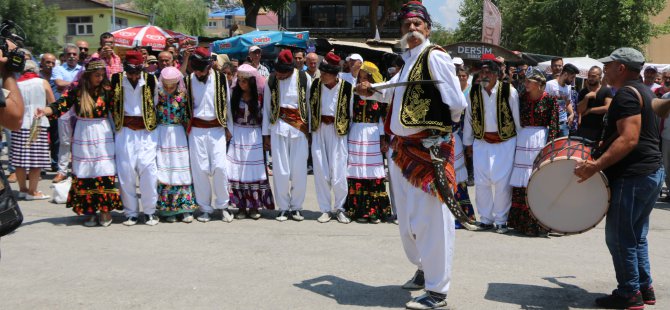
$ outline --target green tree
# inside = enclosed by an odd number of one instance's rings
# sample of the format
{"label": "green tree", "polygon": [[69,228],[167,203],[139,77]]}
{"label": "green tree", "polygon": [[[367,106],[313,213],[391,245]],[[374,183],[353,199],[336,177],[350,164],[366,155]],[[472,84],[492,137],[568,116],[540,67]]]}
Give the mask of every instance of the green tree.
{"label": "green tree", "polygon": [[242,4],[245,10],[245,25],[251,27],[256,27],[256,23],[258,12],[262,9],[268,10],[276,12],[282,12],[288,9],[289,5],[292,1],[288,0],[241,0]]}
{"label": "green tree", "polygon": [[[618,47],[627,46],[641,50],[655,36],[670,33],[670,20],[661,25],[656,26],[651,23],[650,17],[658,14],[666,5],[666,0],[530,0],[526,1],[508,0],[494,1],[501,11],[503,22],[501,45],[510,49],[553,55],[572,56],[589,55],[593,57],[605,56]],[[460,23],[455,35],[458,41],[479,41],[481,37],[482,14],[483,0],[465,0],[461,6],[459,12],[463,18]]]}
{"label": "green tree", "polygon": [[141,11],[154,16],[154,25],[171,30],[176,31],[195,36],[203,34],[203,28],[207,23],[208,12],[207,1],[203,0],[137,0],[133,2]]}
{"label": "green tree", "polygon": [[57,8],[45,6],[43,0],[4,0],[0,2],[0,19],[10,19],[16,23],[25,33],[26,39],[24,45],[32,50],[34,55],[38,55],[45,52],[54,52],[58,47],[56,40],[57,33],[56,26],[56,18],[54,13]]}
{"label": "green tree", "polygon": [[440,23],[434,22],[431,29],[430,38],[430,42],[438,45],[443,46],[458,42],[456,39],[454,31],[444,28]]}

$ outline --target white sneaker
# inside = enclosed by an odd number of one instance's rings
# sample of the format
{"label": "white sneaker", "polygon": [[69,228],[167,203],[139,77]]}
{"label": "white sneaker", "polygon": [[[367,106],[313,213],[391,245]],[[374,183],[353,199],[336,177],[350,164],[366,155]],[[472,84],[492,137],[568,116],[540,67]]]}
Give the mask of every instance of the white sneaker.
{"label": "white sneaker", "polygon": [[240,209],[236,216],[237,219],[245,219],[246,217],[246,211]]}
{"label": "white sneaker", "polygon": [[145,224],[150,226],[154,226],[158,224],[159,223],[159,219],[158,218],[155,214],[147,215],[145,213]]}
{"label": "white sneaker", "polygon": [[138,218],[136,217],[127,217],[126,220],[122,224],[126,226],[132,226],[136,224],[137,224]]}
{"label": "white sneaker", "polygon": [[257,220],[261,218],[261,215],[260,210],[256,209],[251,209],[249,212],[249,217],[255,220]]}
{"label": "white sneaker", "polygon": [[338,210],[337,213],[337,218],[338,222],[345,224],[347,224],[351,222],[352,221],[348,218],[343,210]]}
{"label": "white sneaker", "polygon": [[233,221],[234,219],[234,217],[232,213],[227,209],[223,209],[222,212],[222,221],[229,223]]}
{"label": "white sneaker", "polygon": [[277,215],[276,220],[282,222],[289,220],[288,219],[288,215],[289,211],[287,210],[283,210]]}
{"label": "white sneaker", "polygon": [[304,218],[301,213],[300,210],[295,210],[291,212],[291,218],[295,221],[303,221],[304,219]]}
{"label": "white sneaker", "polygon": [[211,219],[210,213],[203,212],[200,216],[197,217],[198,222],[199,221],[205,223],[210,221]]}
{"label": "white sneaker", "polygon": [[193,220],[194,219],[192,213],[188,212],[190,213],[184,213],[183,216],[182,222],[187,223],[191,223]]}
{"label": "white sneaker", "polygon": [[320,223],[325,223],[329,222],[332,218],[330,213],[329,212],[325,212],[316,220]]}

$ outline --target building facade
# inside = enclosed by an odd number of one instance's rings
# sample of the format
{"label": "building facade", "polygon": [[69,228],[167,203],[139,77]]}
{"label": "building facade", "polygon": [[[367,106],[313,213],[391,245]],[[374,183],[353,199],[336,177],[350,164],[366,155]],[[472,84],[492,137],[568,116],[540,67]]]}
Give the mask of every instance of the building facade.
{"label": "building facade", "polygon": [[[296,0],[289,5],[289,9],[280,16],[280,25],[284,28],[291,31],[310,31],[310,36],[319,37],[346,38],[350,39],[355,38],[364,39],[373,37],[370,22],[370,1],[347,0],[343,1],[315,0]],[[397,20],[396,12],[392,12],[380,33],[381,38],[397,38],[399,26]],[[377,11],[377,19],[381,18],[385,12],[382,2]]]}
{"label": "building facade", "polygon": [[57,40],[58,44],[73,43],[79,40],[87,41],[92,49],[98,48],[99,42],[99,35],[102,33],[133,26],[149,24],[149,15],[137,11],[130,8],[128,4],[121,4],[115,5],[115,21],[112,21],[112,5],[110,1],[100,0],[43,0],[47,6],[54,5],[58,8],[55,11],[57,27]]}

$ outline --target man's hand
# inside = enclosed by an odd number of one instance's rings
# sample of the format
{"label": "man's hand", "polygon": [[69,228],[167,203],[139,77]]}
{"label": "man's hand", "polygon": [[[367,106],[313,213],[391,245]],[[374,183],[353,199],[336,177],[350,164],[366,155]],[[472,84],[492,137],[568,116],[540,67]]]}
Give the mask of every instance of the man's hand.
{"label": "man's hand", "polygon": [[472,157],[473,153],[473,150],[471,145],[469,146],[465,146],[465,150],[466,156],[471,157]]}
{"label": "man's hand", "polygon": [[577,163],[575,168],[574,173],[579,178],[578,183],[581,183],[587,180],[595,174],[601,170],[595,161],[587,160],[589,161],[584,161]]}
{"label": "man's hand", "polygon": [[388,142],[386,140],[384,136],[382,136],[380,140],[381,146],[381,152],[383,153],[387,153],[389,148]]}
{"label": "man's hand", "polygon": [[263,136],[263,147],[264,151],[270,151],[271,149],[271,143],[270,136]]}
{"label": "man's hand", "polygon": [[[0,74],[4,74],[6,73],[4,69],[5,65],[8,61],[8,59],[5,54],[4,56],[3,53],[0,49]],[[10,40],[6,40],[6,42],[8,46],[8,50],[10,51],[14,50],[17,46],[12,42]]]}
{"label": "man's hand", "polygon": [[226,128],[225,131],[226,136],[226,140],[229,141],[232,139],[232,135],[228,128]]}
{"label": "man's hand", "polygon": [[586,98],[591,99],[595,99],[596,97],[596,92],[592,91],[588,93],[585,97]]}

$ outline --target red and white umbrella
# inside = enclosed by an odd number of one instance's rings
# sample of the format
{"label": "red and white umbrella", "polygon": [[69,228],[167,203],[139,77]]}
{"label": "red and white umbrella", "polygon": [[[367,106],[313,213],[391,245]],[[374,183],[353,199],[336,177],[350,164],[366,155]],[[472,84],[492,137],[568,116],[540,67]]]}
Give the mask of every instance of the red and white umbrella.
{"label": "red and white umbrella", "polygon": [[193,37],[169,30],[165,30],[159,27],[150,25],[144,26],[136,26],[122,29],[112,32],[116,46],[131,48],[138,46],[150,46],[155,50],[165,50],[166,38],[175,38],[178,42],[181,38],[190,37],[197,41],[197,38]]}

